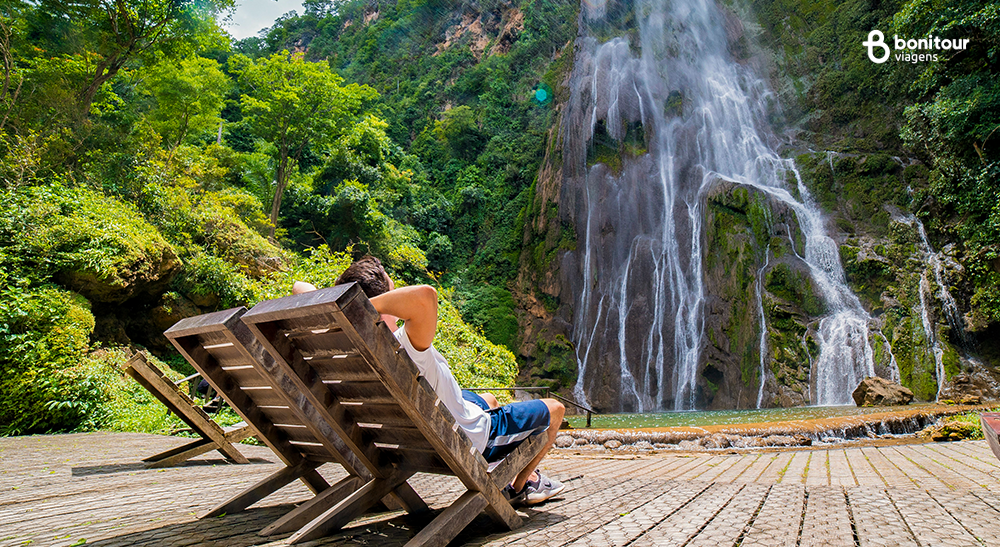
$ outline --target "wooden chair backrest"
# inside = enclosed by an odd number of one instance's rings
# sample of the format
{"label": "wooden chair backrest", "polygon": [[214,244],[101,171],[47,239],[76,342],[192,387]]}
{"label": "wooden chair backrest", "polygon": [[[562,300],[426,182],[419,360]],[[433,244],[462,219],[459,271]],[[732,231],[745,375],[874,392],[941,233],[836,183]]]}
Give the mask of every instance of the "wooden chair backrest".
{"label": "wooden chair backrest", "polygon": [[259,432],[261,438],[287,466],[296,466],[304,460],[341,463],[350,473],[366,475],[364,468],[336,435],[318,425],[309,415],[309,409],[303,409],[288,400],[297,394],[294,385],[282,373],[240,319],[246,312],[246,308],[241,307],[184,319],[163,333],[185,358],[232,407],[239,415]]}
{"label": "wooden chair backrest", "polygon": [[425,380],[358,286],[352,283],[261,303],[241,317],[266,351],[288,376],[298,378],[313,399],[324,426],[336,431],[364,465],[377,477],[385,477],[396,467],[441,474],[457,475],[470,487],[488,479],[485,461]]}

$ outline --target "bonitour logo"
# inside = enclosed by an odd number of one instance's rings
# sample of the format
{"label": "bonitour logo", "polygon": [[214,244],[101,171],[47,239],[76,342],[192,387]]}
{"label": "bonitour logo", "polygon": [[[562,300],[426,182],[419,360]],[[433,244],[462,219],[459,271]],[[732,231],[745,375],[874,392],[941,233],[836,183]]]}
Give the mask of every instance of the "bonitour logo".
{"label": "bonitour logo", "polygon": [[[963,50],[967,48],[969,39],[943,39],[934,36],[918,39],[905,39],[893,34],[893,49],[897,51],[902,50],[906,52],[894,54],[894,60],[914,63],[928,61],[938,61],[938,53],[914,53],[914,51],[925,50]],[[878,30],[874,30],[869,33],[867,41],[863,42],[864,46],[868,48],[868,56],[871,61],[880,64],[886,62],[892,54],[889,45],[885,43],[883,33]]]}

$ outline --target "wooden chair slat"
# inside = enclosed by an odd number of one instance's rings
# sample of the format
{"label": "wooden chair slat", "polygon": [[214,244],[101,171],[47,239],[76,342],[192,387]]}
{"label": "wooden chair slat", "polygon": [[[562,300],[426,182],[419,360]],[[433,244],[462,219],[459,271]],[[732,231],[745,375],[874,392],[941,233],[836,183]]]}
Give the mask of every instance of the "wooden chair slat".
{"label": "wooden chair slat", "polygon": [[[388,391],[380,381],[335,381],[321,380],[338,401],[344,400],[355,401],[369,404],[373,401],[380,401],[395,404],[392,394]],[[354,406],[365,406],[364,404]],[[315,373],[319,377],[319,373]]]}

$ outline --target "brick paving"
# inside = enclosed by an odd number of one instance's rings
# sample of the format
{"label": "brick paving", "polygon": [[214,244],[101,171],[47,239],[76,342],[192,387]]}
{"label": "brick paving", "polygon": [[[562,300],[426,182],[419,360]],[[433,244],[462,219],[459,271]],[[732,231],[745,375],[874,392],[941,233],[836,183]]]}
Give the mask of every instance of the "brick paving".
{"label": "brick paving", "polygon": [[[855,447],[817,447],[807,450],[683,453],[667,451],[633,454],[571,449],[559,450],[543,462],[542,470],[568,484],[563,495],[537,507],[518,509],[527,521],[518,531],[504,531],[482,514],[456,540],[453,545],[708,546],[1000,546],[1000,464],[983,441]],[[301,483],[293,483],[245,511],[206,520],[196,516],[280,468],[277,458],[264,447],[241,445],[240,450],[252,459],[249,465],[229,465],[212,452],[174,469],[145,470],[139,459],[182,443],[177,438],[129,433],[85,434],[0,438],[0,547],[92,545],[106,547],[134,545],[171,546],[286,546],[288,535],[265,538],[256,533],[311,495]],[[308,545],[402,545],[434,516],[392,512],[364,515],[339,532]],[[453,478],[417,474],[410,483],[436,512],[449,504],[465,489]],[[328,465],[319,470],[332,482],[345,475],[338,466]]]}

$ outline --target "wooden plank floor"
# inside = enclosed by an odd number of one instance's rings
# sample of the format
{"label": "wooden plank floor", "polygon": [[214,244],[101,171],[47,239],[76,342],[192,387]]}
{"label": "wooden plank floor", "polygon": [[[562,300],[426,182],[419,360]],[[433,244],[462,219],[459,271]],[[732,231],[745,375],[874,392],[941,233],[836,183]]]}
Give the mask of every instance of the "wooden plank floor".
{"label": "wooden plank floor", "polygon": [[[1000,464],[983,441],[874,447],[832,447],[783,452],[618,454],[601,451],[565,450],[544,460],[542,470],[568,484],[565,494],[539,506],[519,509],[527,519],[524,528],[504,532],[483,514],[455,540],[455,545],[701,546],[1000,546]],[[246,511],[203,521],[195,516],[279,468],[277,460],[266,448],[240,445],[252,464],[230,466],[213,452],[177,468],[145,470],[139,459],[182,443],[181,439],[143,434],[95,433],[47,436],[0,438],[0,546],[85,544],[109,547],[131,545],[284,546],[288,537],[262,538],[256,532],[311,495],[300,482],[289,486]],[[369,514],[335,534],[311,545],[402,545],[431,518],[397,513]],[[411,482],[433,509],[441,510],[464,490],[455,479],[419,474]],[[339,467],[328,465],[320,471],[333,481],[344,474]]]}

